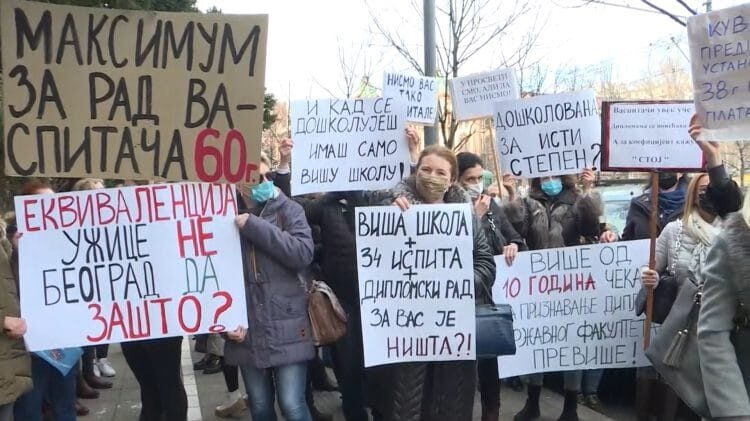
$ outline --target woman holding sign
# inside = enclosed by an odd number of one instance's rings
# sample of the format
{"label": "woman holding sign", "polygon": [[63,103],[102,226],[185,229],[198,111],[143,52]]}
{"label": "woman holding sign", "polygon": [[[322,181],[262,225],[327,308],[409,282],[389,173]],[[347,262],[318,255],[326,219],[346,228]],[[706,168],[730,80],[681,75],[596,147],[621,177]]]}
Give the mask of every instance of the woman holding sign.
{"label": "woman holding sign", "polygon": [[[457,155],[460,184],[468,193],[472,200],[475,214],[481,221],[487,240],[494,255],[504,255],[507,263],[511,265],[518,252],[526,249],[525,242],[513,227],[501,208],[490,195],[485,194],[483,162],[478,155],[467,152],[462,152]],[[500,409],[500,380],[498,374],[497,358],[478,360],[478,377],[482,408],[482,421],[499,421]]]}
{"label": "woman holding sign", "polygon": [[[396,364],[372,369],[372,374],[379,386],[373,411],[376,419],[414,421],[471,421],[476,384],[477,368],[475,361],[446,361],[442,362]],[[403,181],[391,192],[388,201],[405,211],[413,204],[468,203],[470,198],[458,184],[458,165],[454,153],[445,147],[431,146],[423,150],[417,162],[416,174]],[[474,270],[474,296],[477,304],[488,302],[487,291],[490,291],[495,279],[495,266],[492,253],[487,243],[483,230],[477,229],[479,222],[475,220],[473,264]]]}
{"label": "woman holding sign", "polygon": [[[697,174],[688,186],[684,207],[680,209],[681,218],[666,225],[656,241],[656,264],[653,270],[646,268],[642,269],[641,280],[643,285],[657,288],[661,282],[663,288],[655,289],[654,294],[663,294],[671,284],[675,287],[672,291],[680,291],[687,281],[699,286],[705,281],[703,268],[707,266],[709,260],[708,253],[721,229],[726,216],[739,208],[742,201],[740,189],[728,176],[720,158],[718,144],[706,142],[697,142],[704,153],[708,172]],[[651,409],[655,409],[663,419],[674,419],[680,415],[690,420],[698,418],[678,397],[668,385],[660,383],[648,369],[641,369],[639,373],[636,404],[638,419],[647,419]],[[701,126],[694,120],[689,131],[693,139],[697,139]],[[662,397],[658,400],[653,397],[657,388],[663,389]],[[646,302],[636,303],[638,312],[642,312]],[[714,386],[704,382],[708,388],[715,392]],[[709,322],[706,329],[716,328]],[[655,306],[654,315],[660,309]],[[666,308],[667,315],[672,309]],[[710,344],[706,349],[712,349]],[[725,388],[723,382],[720,387]],[[731,249],[735,252],[740,249]]]}
{"label": "woman holding sign", "polygon": [[308,300],[305,286],[300,280],[299,273],[307,268],[313,260],[313,241],[310,229],[301,206],[284,195],[270,180],[268,158],[262,157],[259,167],[261,179],[255,185],[239,185],[240,193],[249,207],[248,212],[237,216],[236,223],[240,230],[245,266],[245,281],[249,330],[241,327],[227,335],[230,340],[225,343],[225,362],[240,367],[248,396],[252,418],[256,421],[276,420],[274,400],[276,396],[285,419],[289,421],[310,421],[311,417],[305,398],[307,379],[307,363],[315,354],[308,312]]}
{"label": "woman holding sign", "polygon": [[[586,169],[581,176],[584,191],[579,191],[576,185],[576,176],[567,175],[532,179],[528,197],[519,199],[505,207],[506,213],[518,231],[525,239],[529,249],[535,250],[573,246],[600,241],[608,242],[614,240],[616,236],[610,230],[600,234],[599,218],[602,208],[598,195],[593,194],[594,173]],[[539,401],[544,376],[543,372],[527,376],[528,387],[526,404],[522,410],[514,416],[514,421],[528,421],[540,417]],[[578,392],[580,388],[581,371],[565,371],[564,376],[564,389],[565,393],[564,408],[559,420],[564,421],[578,420],[577,411]]]}

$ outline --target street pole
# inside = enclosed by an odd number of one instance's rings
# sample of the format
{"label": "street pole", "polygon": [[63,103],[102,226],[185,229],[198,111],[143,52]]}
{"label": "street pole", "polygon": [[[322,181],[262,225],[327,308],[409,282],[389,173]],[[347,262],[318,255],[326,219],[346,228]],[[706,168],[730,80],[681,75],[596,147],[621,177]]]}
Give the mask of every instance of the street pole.
{"label": "street pole", "polygon": [[[424,45],[425,63],[424,68],[426,77],[436,77],[436,52],[435,29],[435,0],[423,0],[424,32]],[[424,126],[424,142],[425,146],[437,144],[437,128],[434,126]]]}

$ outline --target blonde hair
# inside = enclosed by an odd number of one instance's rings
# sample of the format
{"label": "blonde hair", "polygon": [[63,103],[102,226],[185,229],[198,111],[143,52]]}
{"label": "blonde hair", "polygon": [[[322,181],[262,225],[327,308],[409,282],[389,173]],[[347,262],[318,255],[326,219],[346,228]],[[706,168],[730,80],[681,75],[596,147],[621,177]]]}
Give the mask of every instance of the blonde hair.
{"label": "blonde hair", "polygon": [[690,217],[692,215],[693,211],[697,207],[694,202],[698,195],[699,183],[703,178],[708,177],[708,173],[697,173],[691,180],[688,186],[686,193],[683,211],[683,224],[687,225]]}
{"label": "blonde hair", "polygon": [[83,178],[85,179],[78,180],[73,186],[71,190],[76,191],[91,190],[96,189],[96,185],[99,184],[104,185],[103,179],[87,178]]}

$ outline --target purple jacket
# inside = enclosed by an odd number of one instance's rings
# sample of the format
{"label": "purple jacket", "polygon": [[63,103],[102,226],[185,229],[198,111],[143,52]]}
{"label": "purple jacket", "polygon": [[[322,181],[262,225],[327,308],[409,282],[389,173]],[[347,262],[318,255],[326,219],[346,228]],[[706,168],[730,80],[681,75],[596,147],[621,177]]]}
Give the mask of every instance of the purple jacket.
{"label": "purple jacket", "polygon": [[[258,216],[251,214],[241,232],[244,266],[244,272],[249,327],[246,339],[242,344],[226,340],[225,358],[229,365],[251,365],[257,368],[268,368],[306,361],[314,356],[311,327],[308,315],[308,298],[298,274],[306,269],[313,260],[313,241],[310,229],[301,206],[280,193],[278,197],[270,200],[264,205]],[[257,267],[253,263],[252,252],[253,248]]]}

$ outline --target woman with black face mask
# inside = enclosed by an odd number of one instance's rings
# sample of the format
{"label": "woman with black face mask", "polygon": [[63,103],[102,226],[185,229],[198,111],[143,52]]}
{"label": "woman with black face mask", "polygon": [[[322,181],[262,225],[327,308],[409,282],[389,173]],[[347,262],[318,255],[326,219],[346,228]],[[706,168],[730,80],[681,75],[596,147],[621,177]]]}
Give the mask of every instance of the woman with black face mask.
{"label": "woman with black face mask", "polygon": [[[730,179],[719,155],[719,145],[715,142],[697,141],[702,125],[693,117],[689,133],[703,151],[706,162],[707,173],[699,173],[687,189],[687,180],[678,180],[677,188],[665,189],[661,188],[674,182],[674,177],[666,173],[660,174],[659,213],[658,229],[659,233],[656,249],[656,270],[643,270],[642,281],[644,285],[658,285],[659,273],[665,273],[668,267],[678,282],[688,281],[699,282],[700,272],[709,246],[712,242],[721,221],[730,213],[740,209],[742,202],[742,194],[737,184]],[[691,412],[685,408],[677,409],[679,400],[671,389],[660,382],[655,371],[650,366],[637,369],[636,404],[637,421],[652,419],[655,414],[660,420],[676,419],[679,410],[690,419]],[[623,238],[629,240],[649,238],[650,191],[632,201]],[[681,188],[686,192],[681,193],[683,205],[669,212],[664,211],[676,206],[677,192]],[[660,394],[656,389],[662,389]]]}
{"label": "woman with black face mask", "polygon": [[[670,222],[680,218],[684,207],[686,190],[689,180],[685,173],[663,172],[658,174],[659,180],[659,200],[657,228],[657,234]],[[636,240],[649,238],[649,221],[651,210],[651,194],[650,183],[643,195],[633,198],[631,202],[622,236],[622,240]]]}

